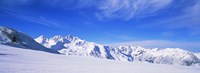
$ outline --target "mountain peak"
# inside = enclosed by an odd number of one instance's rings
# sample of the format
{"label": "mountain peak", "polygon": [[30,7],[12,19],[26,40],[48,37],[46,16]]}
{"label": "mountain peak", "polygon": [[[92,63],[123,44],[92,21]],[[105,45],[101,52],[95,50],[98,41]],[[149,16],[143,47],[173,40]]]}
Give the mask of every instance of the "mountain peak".
{"label": "mountain peak", "polygon": [[42,35],[40,36],[39,37],[35,39],[35,41],[41,44],[43,44],[47,42],[49,40],[47,38]]}
{"label": "mountain peak", "polygon": [[11,46],[23,48],[27,49],[31,49],[36,50],[49,52],[54,53],[58,53],[57,51],[51,50],[46,48],[40,44],[35,41],[34,40],[34,39],[27,35],[21,32],[16,31],[16,30],[4,27],[1,27],[0,25],[0,44],[3,44]]}
{"label": "mountain peak", "polygon": [[61,35],[56,35],[52,38],[54,39],[63,38]]}
{"label": "mountain peak", "polygon": [[58,51],[62,54],[69,55],[90,56],[92,56],[100,58],[104,58],[113,60],[130,61],[130,62],[135,61],[143,61],[152,63],[165,64],[176,64],[189,66],[196,63],[199,60],[192,54],[194,53],[188,53],[188,51],[185,51],[179,48],[168,48],[164,49],[154,48],[146,48],[139,46],[119,46],[114,48],[111,46],[107,46],[90,42],[83,40],[82,40],[77,37],[71,35],[67,35],[67,36],[63,38],[62,36],[58,35],[57,35],[52,38],[48,39],[50,40],[46,42],[48,43],[43,44],[45,47],[53,49]]}
{"label": "mountain peak", "polygon": [[45,38],[44,35],[41,35],[37,38]]}
{"label": "mountain peak", "polygon": [[68,36],[64,37],[70,41],[81,40],[81,39],[75,36],[70,35],[66,35]]}
{"label": "mountain peak", "polygon": [[10,34],[14,31],[12,29],[1,26],[0,25],[0,29],[1,33],[6,33]]}

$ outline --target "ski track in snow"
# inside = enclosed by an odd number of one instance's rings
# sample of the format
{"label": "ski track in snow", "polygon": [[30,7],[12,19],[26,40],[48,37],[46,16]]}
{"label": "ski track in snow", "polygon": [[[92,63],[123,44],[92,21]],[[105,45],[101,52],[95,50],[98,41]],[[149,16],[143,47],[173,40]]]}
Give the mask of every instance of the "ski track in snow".
{"label": "ski track in snow", "polygon": [[180,66],[172,65],[154,64],[138,62],[127,62],[110,60],[94,58],[95,57],[91,57],[81,56],[83,57],[77,56],[70,56],[55,54],[45,52],[41,51],[37,51],[28,49],[17,48],[3,45],[0,45],[0,73],[200,73],[200,68],[192,66]]}

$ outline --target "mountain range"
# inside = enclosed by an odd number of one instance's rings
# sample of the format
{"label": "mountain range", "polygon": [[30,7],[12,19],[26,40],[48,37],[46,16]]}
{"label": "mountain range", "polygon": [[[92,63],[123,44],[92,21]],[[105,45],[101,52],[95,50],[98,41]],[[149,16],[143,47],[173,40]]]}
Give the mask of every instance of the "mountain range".
{"label": "mountain range", "polygon": [[82,56],[88,56],[105,59],[115,60],[119,61],[138,62],[144,62],[160,64],[182,65],[187,66],[200,65],[200,53],[196,53],[187,51],[179,48],[167,48],[163,49],[157,48],[146,48],[138,46],[126,46],[114,47],[107,45],[98,44],[93,42],[89,42],[85,40],[83,40],[77,37],[69,35],[65,37],[63,37],[59,35],[57,35],[51,38],[47,38],[43,36],[39,36],[38,38],[34,39],[27,35],[21,32],[8,28],[4,27],[0,27],[0,43],[6,45],[23,48],[24,49],[29,49],[34,50],[47,52],[55,54],[69,55]]}
{"label": "mountain range", "polygon": [[40,36],[34,40],[43,45],[47,48],[54,50],[56,50],[60,53],[66,55],[86,56],[90,56],[99,58],[115,60],[132,62],[137,61],[153,63],[160,64],[166,64],[181,65],[188,66],[195,65],[199,65],[200,61],[200,58],[198,57],[198,53],[191,52],[178,48],[167,48],[163,49],[155,48],[145,48],[138,46],[126,46],[114,47],[106,45],[97,44],[93,42],[89,42],[81,39],[77,37],[69,35],[65,37],[59,36],[61,35],[57,35],[51,38],[47,38],[43,36]]}

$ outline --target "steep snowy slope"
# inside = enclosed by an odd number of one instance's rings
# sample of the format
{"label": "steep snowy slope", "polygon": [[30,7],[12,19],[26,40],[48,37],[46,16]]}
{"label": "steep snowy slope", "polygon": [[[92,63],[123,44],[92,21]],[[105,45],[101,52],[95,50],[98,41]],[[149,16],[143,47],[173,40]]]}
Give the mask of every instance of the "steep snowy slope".
{"label": "steep snowy slope", "polygon": [[58,51],[62,54],[69,55],[88,56],[91,56],[100,58],[116,60],[133,62],[134,61],[139,61],[152,63],[163,64],[167,64],[182,65],[189,66],[200,63],[200,58],[196,57],[193,52],[186,51],[178,48],[171,48],[161,49],[155,48],[151,49],[145,48],[138,46],[135,47],[131,46],[122,46],[115,48],[108,46],[97,44],[92,42],[84,41],[86,40],[81,40],[80,38],[72,36],[68,35],[70,36],[63,37],[59,35],[58,35],[51,38],[50,39],[43,37],[45,36],[41,36],[35,39],[37,42],[45,46],[45,47],[53,49]]}
{"label": "steep snowy slope", "polygon": [[88,42],[84,40],[81,40],[80,38],[68,35],[69,36],[63,37],[59,35],[58,35],[53,37],[49,39],[48,39],[43,36],[41,36],[35,39],[37,42],[45,46],[45,47],[53,49],[58,51],[62,54],[71,55],[88,56],[92,56],[100,58],[105,58],[114,59],[112,55],[110,55],[114,53],[110,53],[112,49],[111,50],[109,46],[99,45],[101,44],[96,44],[92,42]]}
{"label": "steep snowy slope", "polygon": [[200,59],[200,53],[195,53],[194,55],[198,58]]}
{"label": "steep snowy slope", "polygon": [[98,59],[90,57],[69,56],[64,55],[54,54],[38,51],[28,49],[24,49],[12,47],[0,44],[0,73],[200,73],[200,69],[198,67],[186,66],[165,65],[159,64],[155,64],[136,62],[129,62],[115,61],[103,59]]}
{"label": "steep snowy slope", "polygon": [[21,32],[15,31],[15,30],[3,27],[0,26],[0,44],[4,44],[12,46],[24,48],[28,48],[36,50],[44,51],[53,53],[57,53],[59,52],[49,49],[45,48],[45,47],[38,43],[33,39],[27,35],[26,35]]}
{"label": "steep snowy slope", "polygon": [[125,56],[127,56],[129,62],[130,61],[140,61],[152,63],[162,64],[166,64],[181,65],[189,66],[194,64],[198,64],[200,63],[199,58],[198,58],[194,55],[195,53],[190,52],[177,48],[172,48],[160,49],[156,48],[150,49],[146,49],[142,47],[136,46],[138,47],[126,46],[122,46],[118,48],[117,48],[120,53]]}
{"label": "steep snowy slope", "polygon": [[177,48],[165,48],[167,49],[160,50],[156,49],[145,51],[145,52],[142,56],[141,55],[138,59],[142,61],[147,61],[152,63],[165,64],[174,64],[181,65],[190,66],[190,65],[199,63],[199,59],[193,54],[195,53],[190,52]]}

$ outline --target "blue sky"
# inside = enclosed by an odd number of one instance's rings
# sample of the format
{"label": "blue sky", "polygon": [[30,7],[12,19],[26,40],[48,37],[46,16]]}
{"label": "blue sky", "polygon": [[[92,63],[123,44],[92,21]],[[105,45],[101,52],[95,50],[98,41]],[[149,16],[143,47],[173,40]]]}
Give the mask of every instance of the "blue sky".
{"label": "blue sky", "polygon": [[25,33],[29,35],[34,38],[43,35],[47,37],[51,37],[55,35],[63,35],[61,36],[72,35],[77,36],[85,40],[103,44],[119,45],[138,45],[146,47],[158,47],[162,48],[169,47],[178,47],[183,48],[187,50],[194,51],[200,51],[200,0],[0,0],[0,25],[3,26],[12,28]]}

